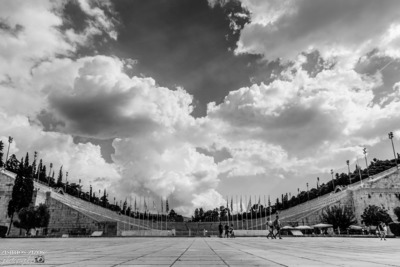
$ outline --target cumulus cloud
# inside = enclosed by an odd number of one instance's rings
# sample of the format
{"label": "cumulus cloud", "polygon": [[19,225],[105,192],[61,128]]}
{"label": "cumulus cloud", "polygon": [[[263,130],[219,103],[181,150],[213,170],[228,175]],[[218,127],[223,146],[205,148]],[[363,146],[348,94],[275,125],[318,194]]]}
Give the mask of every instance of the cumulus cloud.
{"label": "cumulus cloud", "polygon": [[[77,62],[70,62],[72,65],[59,64],[52,66],[53,73],[70,73],[69,80],[65,80],[63,85],[59,79],[56,84],[50,83],[45,86],[49,92],[49,104],[52,111],[65,125],[63,131],[80,135],[101,138],[129,137],[149,134],[164,127],[173,132],[175,126],[190,124],[194,119],[190,116],[192,97],[181,89],[172,90],[158,86],[153,78],[128,77],[123,71],[123,62],[116,58],[101,56],[82,58]],[[45,66],[45,71],[38,68],[36,73],[47,73]],[[75,71],[68,71],[72,66],[76,66]],[[55,80],[59,75],[54,75]],[[54,69],[58,65],[60,69]]]}
{"label": "cumulus cloud", "polygon": [[236,53],[262,53],[269,61],[277,58],[292,59],[302,52],[317,50],[325,57],[337,56],[342,57],[351,57],[353,61],[362,55],[376,48],[382,49],[382,53],[398,57],[400,52],[398,44],[400,34],[399,27],[400,23],[399,14],[400,3],[395,0],[390,0],[378,2],[373,0],[333,1],[326,0],[322,1],[300,0],[274,1],[242,0],[243,5],[249,9],[252,14],[250,23],[242,30]]}
{"label": "cumulus cloud", "polygon": [[[33,151],[38,151],[38,158],[42,159],[49,169],[49,163],[53,163],[53,171],[57,174],[58,169],[63,165],[63,170],[69,172],[69,182],[73,182],[78,183],[80,178],[85,190],[88,190],[90,183],[96,188],[107,188],[121,177],[120,176],[116,165],[107,163],[101,156],[100,147],[90,143],[84,144],[75,144],[70,135],[54,132],[44,132],[40,126],[31,122],[27,117],[20,115],[16,115],[10,116],[0,111],[0,139],[7,145],[8,135],[14,138],[10,151],[10,155],[15,153],[18,158],[25,157],[25,152],[30,152],[30,160],[33,161]],[[95,182],[99,178],[103,178],[102,182]]]}
{"label": "cumulus cloud", "polygon": [[373,103],[374,96],[373,89],[381,84],[381,76],[377,75],[373,76],[361,74],[353,70],[345,70],[337,66],[333,68],[323,70],[314,77],[300,67],[296,65],[284,72],[280,78],[267,85],[262,83],[239,89],[230,93],[221,104],[217,105],[213,103],[208,106],[208,122],[214,126],[215,132],[220,137],[216,139],[220,147],[227,147],[231,157],[217,164],[222,172],[230,173],[227,176],[253,176],[261,174],[267,175],[278,170],[297,171],[303,174],[325,170],[333,166],[341,166],[344,162],[343,158],[353,159],[362,152],[360,146],[367,146],[372,147],[378,144],[389,129],[396,128],[399,117],[393,109],[399,108],[399,101],[397,97],[392,99],[389,104],[384,107]]}
{"label": "cumulus cloud", "polygon": [[47,112],[52,114],[58,123],[55,130],[70,134],[104,139],[115,138],[113,145],[116,153],[112,157],[122,176],[112,184],[112,188],[124,195],[148,195],[154,198],[161,198],[173,197],[176,211],[189,214],[193,206],[201,203],[208,207],[215,205],[215,199],[222,199],[215,190],[219,182],[217,166],[214,162],[213,158],[197,151],[196,147],[208,141],[206,137],[198,138],[206,129],[203,119],[194,119],[190,114],[192,110],[192,97],[181,88],[171,90],[157,85],[154,79],[134,76],[130,77],[124,73],[124,61],[117,58],[102,56],[80,58],[79,60],[61,59],[39,65],[33,71],[33,82],[41,85],[48,96]]}

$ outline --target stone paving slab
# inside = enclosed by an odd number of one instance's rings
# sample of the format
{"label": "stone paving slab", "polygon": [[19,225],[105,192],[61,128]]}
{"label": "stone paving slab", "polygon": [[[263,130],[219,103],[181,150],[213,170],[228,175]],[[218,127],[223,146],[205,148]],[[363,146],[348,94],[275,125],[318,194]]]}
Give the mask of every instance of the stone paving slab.
{"label": "stone paving slab", "polygon": [[[285,238],[281,240],[272,240],[260,237],[248,237],[232,239],[210,238],[182,238],[126,237],[124,238],[57,238],[38,239],[34,238],[0,239],[0,266],[123,266],[152,266],[156,267],[167,266],[198,266],[202,267],[223,266],[344,266],[372,266],[400,266],[400,239],[389,239],[385,241],[381,241],[377,238]],[[39,263],[27,262],[21,265],[21,260],[29,258],[28,254],[37,251],[44,251],[45,263]],[[15,255],[9,255],[11,250]],[[18,264],[16,260],[20,260]]]}

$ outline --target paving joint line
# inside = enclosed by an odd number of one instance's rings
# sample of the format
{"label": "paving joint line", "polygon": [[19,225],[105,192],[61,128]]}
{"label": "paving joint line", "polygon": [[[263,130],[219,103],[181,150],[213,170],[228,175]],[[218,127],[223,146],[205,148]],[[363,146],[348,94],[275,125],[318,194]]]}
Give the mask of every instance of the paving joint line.
{"label": "paving joint line", "polygon": [[235,248],[230,245],[229,245],[225,243],[223,243],[221,241],[217,241],[222,243],[223,244],[224,244],[229,247],[236,249],[249,255],[253,256],[269,261],[277,264],[282,266],[289,267],[288,265],[282,264],[278,262],[262,257],[248,252],[243,250],[239,248]]}
{"label": "paving joint line", "polygon": [[208,246],[210,249],[212,251],[220,258],[222,262],[228,266],[231,266],[227,263],[226,262],[218,253],[215,252],[215,251],[206,240],[203,240]]}
{"label": "paving joint line", "polygon": [[[367,263],[371,263],[379,265],[397,267],[399,267],[400,265],[396,265],[388,264],[377,262],[364,260],[362,259],[358,259],[358,261],[361,261]],[[349,259],[352,260],[352,258],[348,256],[342,256],[342,258],[349,260]],[[321,256],[327,256],[327,254],[315,253],[313,254]],[[285,246],[288,247],[295,248],[298,250],[302,250],[301,248],[292,246],[288,245],[290,246]],[[285,255],[291,255],[289,254],[282,253],[284,252],[273,250],[276,252]],[[309,259],[304,257],[298,256],[300,258],[307,259]],[[255,248],[259,248],[257,247],[255,247],[250,244],[249,246],[251,246]],[[308,250],[303,249],[303,251],[308,252]],[[315,261],[319,262],[320,261],[314,260],[311,261]],[[336,265],[339,266],[344,266],[342,265]],[[335,264],[329,263],[330,264],[334,265]],[[333,254],[332,256],[334,256]],[[310,258],[309,260],[311,260]],[[325,263],[324,261],[323,263]]]}
{"label": "paving joint line", "polygon": [[196,239],[194,239],[190,245],[190,246],[187,247],[181,254],[170,266],[171,267],[184,255],[187,251],[192,246]]}

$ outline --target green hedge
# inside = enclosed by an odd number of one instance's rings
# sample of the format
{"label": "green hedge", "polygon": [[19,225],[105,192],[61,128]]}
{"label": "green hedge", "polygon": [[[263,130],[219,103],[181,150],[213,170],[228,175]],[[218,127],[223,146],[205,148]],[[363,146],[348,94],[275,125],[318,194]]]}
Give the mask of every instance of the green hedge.
{"label": "green hedge", "polygon": [[399,223],[391,222],[393,223],[389,223],[389,227],[392,233],[396,236],[400,236],[400,223]]}
{"label": "green hedge", "polygon": [[3,239],[6,235],[8,228],[7,226],[0,226],[0,238],[3,237]]}

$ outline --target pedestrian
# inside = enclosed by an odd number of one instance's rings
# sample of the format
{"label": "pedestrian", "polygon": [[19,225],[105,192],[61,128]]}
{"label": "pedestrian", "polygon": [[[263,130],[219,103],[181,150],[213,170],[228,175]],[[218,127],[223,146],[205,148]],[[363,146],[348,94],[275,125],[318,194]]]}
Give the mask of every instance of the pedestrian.
{"label": "pedestrian", "polygon": [[235,238],[234,232],[234,228],[232,223],[229,229],[229,235],[231,238]]}
{"label": "pedestrian", "polygon": [[387,227],[385,223],[384,222],[380,222],[379,226],[378,224],[378,229],[380,233],[380,237],[381,239],[379,240],[383,240],[382,239],[386,241],[387,229]]}
{"label": "pedestrian", "polygon": [[228,224],[225,224],[224,228],[225,232],[224,236],[227,238],[230,236],[228,236],[229,232],[229,228]]}
{"label": "pedestrian", "polygon": [[276,218],[274,222],[273,223],[274,229],[276,229],[275,240],[277,235],[278,237],[279,235],[279,239],[282,239],[280,231],[281,229],[281,223],[279,219],[279,216],[277,215],[276,214]]}
{"label": "pedestrian", "polygon": [[222,226],[221,221],[218,227],[219,233],[219,237],[222,238],[223,236],[223,224]]}
{"label": "pedestrian", "polygon": [[274,235],[274,229],[273,222],[270,220],[266,223],[268,231],[268,235],[266,236],[269,240],[269,237],[271,237],[271,239],[277,238]]}

